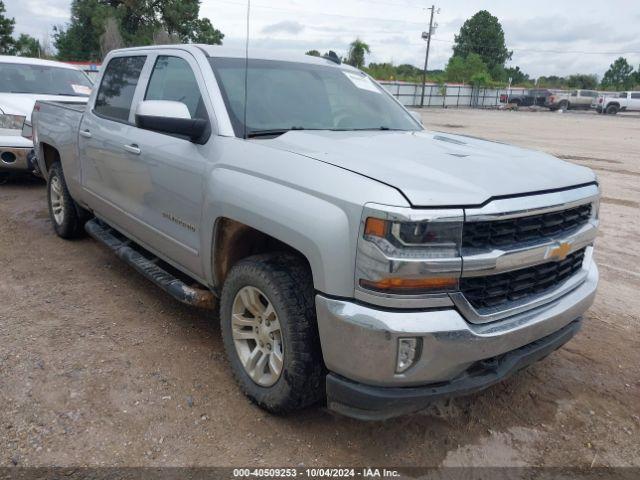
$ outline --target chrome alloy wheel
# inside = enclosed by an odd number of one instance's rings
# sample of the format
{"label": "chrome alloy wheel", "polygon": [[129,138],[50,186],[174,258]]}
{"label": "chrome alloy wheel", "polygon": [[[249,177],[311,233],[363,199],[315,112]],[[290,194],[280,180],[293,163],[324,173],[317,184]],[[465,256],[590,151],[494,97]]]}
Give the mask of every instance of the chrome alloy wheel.
{"label": "chrome alloy wheel", "polygon": [[271,302],[263,292],[253,286],[246,286],[238,291],[233,302],[231,323],[233,340],[237,354],[246,372],[255,383],[264,387],[270,387],[278,381],[283,369],[284,349],[280,324],[276,313]]}
{"label": "chrome alloy wheel", "polygon": [[63,189],[62,184],[58,176],[53,176],[50,181],[50,202],[53,215],[55,220],[58,225],[62,225],[64,218],[65,211],[64,213]]}

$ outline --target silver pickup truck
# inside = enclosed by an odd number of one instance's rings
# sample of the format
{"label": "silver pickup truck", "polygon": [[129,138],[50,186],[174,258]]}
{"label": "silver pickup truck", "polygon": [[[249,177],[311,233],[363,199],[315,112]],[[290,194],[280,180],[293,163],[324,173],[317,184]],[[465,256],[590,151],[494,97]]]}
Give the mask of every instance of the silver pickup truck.
{"label": "silver pickup truck", "polygon": [[38,101],[32,118],[40,168],[47,175],[50,216],[57,235],[68,239],[86,231],[178,300],[205,308],[219,308],[221,331],[231,369],[246,396],[270,412],[286,412],[325,401],[330,410],[361,419],[382,419],[422,409],[435,399],[479,391],[548,355],[573,337],[595,296],[598,274],[592,255],[598,225],[599,187],[592,171],[540,153],[480,139],[425,130],[419,121],[370,77],[332,57],[282,57],[252,50],[249,56],[220,47],[189,45],[116,50],[109,55],[87,106]]}

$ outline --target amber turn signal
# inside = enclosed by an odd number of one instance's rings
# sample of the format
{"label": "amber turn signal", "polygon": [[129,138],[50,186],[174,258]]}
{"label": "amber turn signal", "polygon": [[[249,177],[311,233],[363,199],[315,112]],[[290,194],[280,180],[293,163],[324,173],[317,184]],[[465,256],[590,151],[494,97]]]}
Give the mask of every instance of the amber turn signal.
{"label": "amber turn signal", "polygon": [[458,278],[442,277],[434,277],[432,278],[411,279],[405,278],[388,278],[378,281],[360,280],[360,286],[372,290],[389,293],[396,292],[400,293],[434,291],[438,291],[454,289],[458,286]]}
{"label": "amber turn signal", "polygon": [[368,217],[365,224],[365,230],[364,232],[365,236],[375,236],[383,238],[385,237],[387,229],[387,222],[384,220],[372,217]]}

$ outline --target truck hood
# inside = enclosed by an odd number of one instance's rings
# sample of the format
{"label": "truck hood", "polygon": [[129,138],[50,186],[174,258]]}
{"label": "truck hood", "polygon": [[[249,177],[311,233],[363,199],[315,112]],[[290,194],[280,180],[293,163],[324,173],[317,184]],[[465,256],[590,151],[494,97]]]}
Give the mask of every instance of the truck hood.
{"label": "truck hood", "polygon": [[313,158],[363,175],[395,187],[403,193],[413,206],[468,206],[481,204],[493,197],[522,194],[569,187],[595,181],[595,174],[589,169],[566,162],[544,153],[470,137],[423,130],[412,132],[378,131],[344,132],[320,131],[291,131],[273,140],[260,140],[271,147]]}
{"label": "truck hood", "polygon": [[16,115],[23,115],[27,117],[27,121],[30,121],[31,115],[35,102],[39,100],[70,102],[86,102],[89,98],[84,96],[49,95],[41,94],[26,94],[4,93],[0,93],[0,113]]}

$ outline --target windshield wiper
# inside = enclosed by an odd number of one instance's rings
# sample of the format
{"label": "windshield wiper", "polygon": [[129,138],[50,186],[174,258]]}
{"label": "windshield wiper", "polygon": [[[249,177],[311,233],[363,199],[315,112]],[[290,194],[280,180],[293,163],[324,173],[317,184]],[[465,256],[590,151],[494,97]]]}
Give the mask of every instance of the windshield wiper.
{"label": "windshield wiper", "polygon": [[254,130],[248,131],[246,137],[249,138],[270,136],[279,136],[291,131],[305,130],[305,127],[293,127],[286,129],[272,129]]}
{"label": "windshield wiper", "polygon": [[393,128],[392,128],[385,126],[379,126],[381,127],[359,128],[334,129],[334,131],[406,131],[405,129]]}

